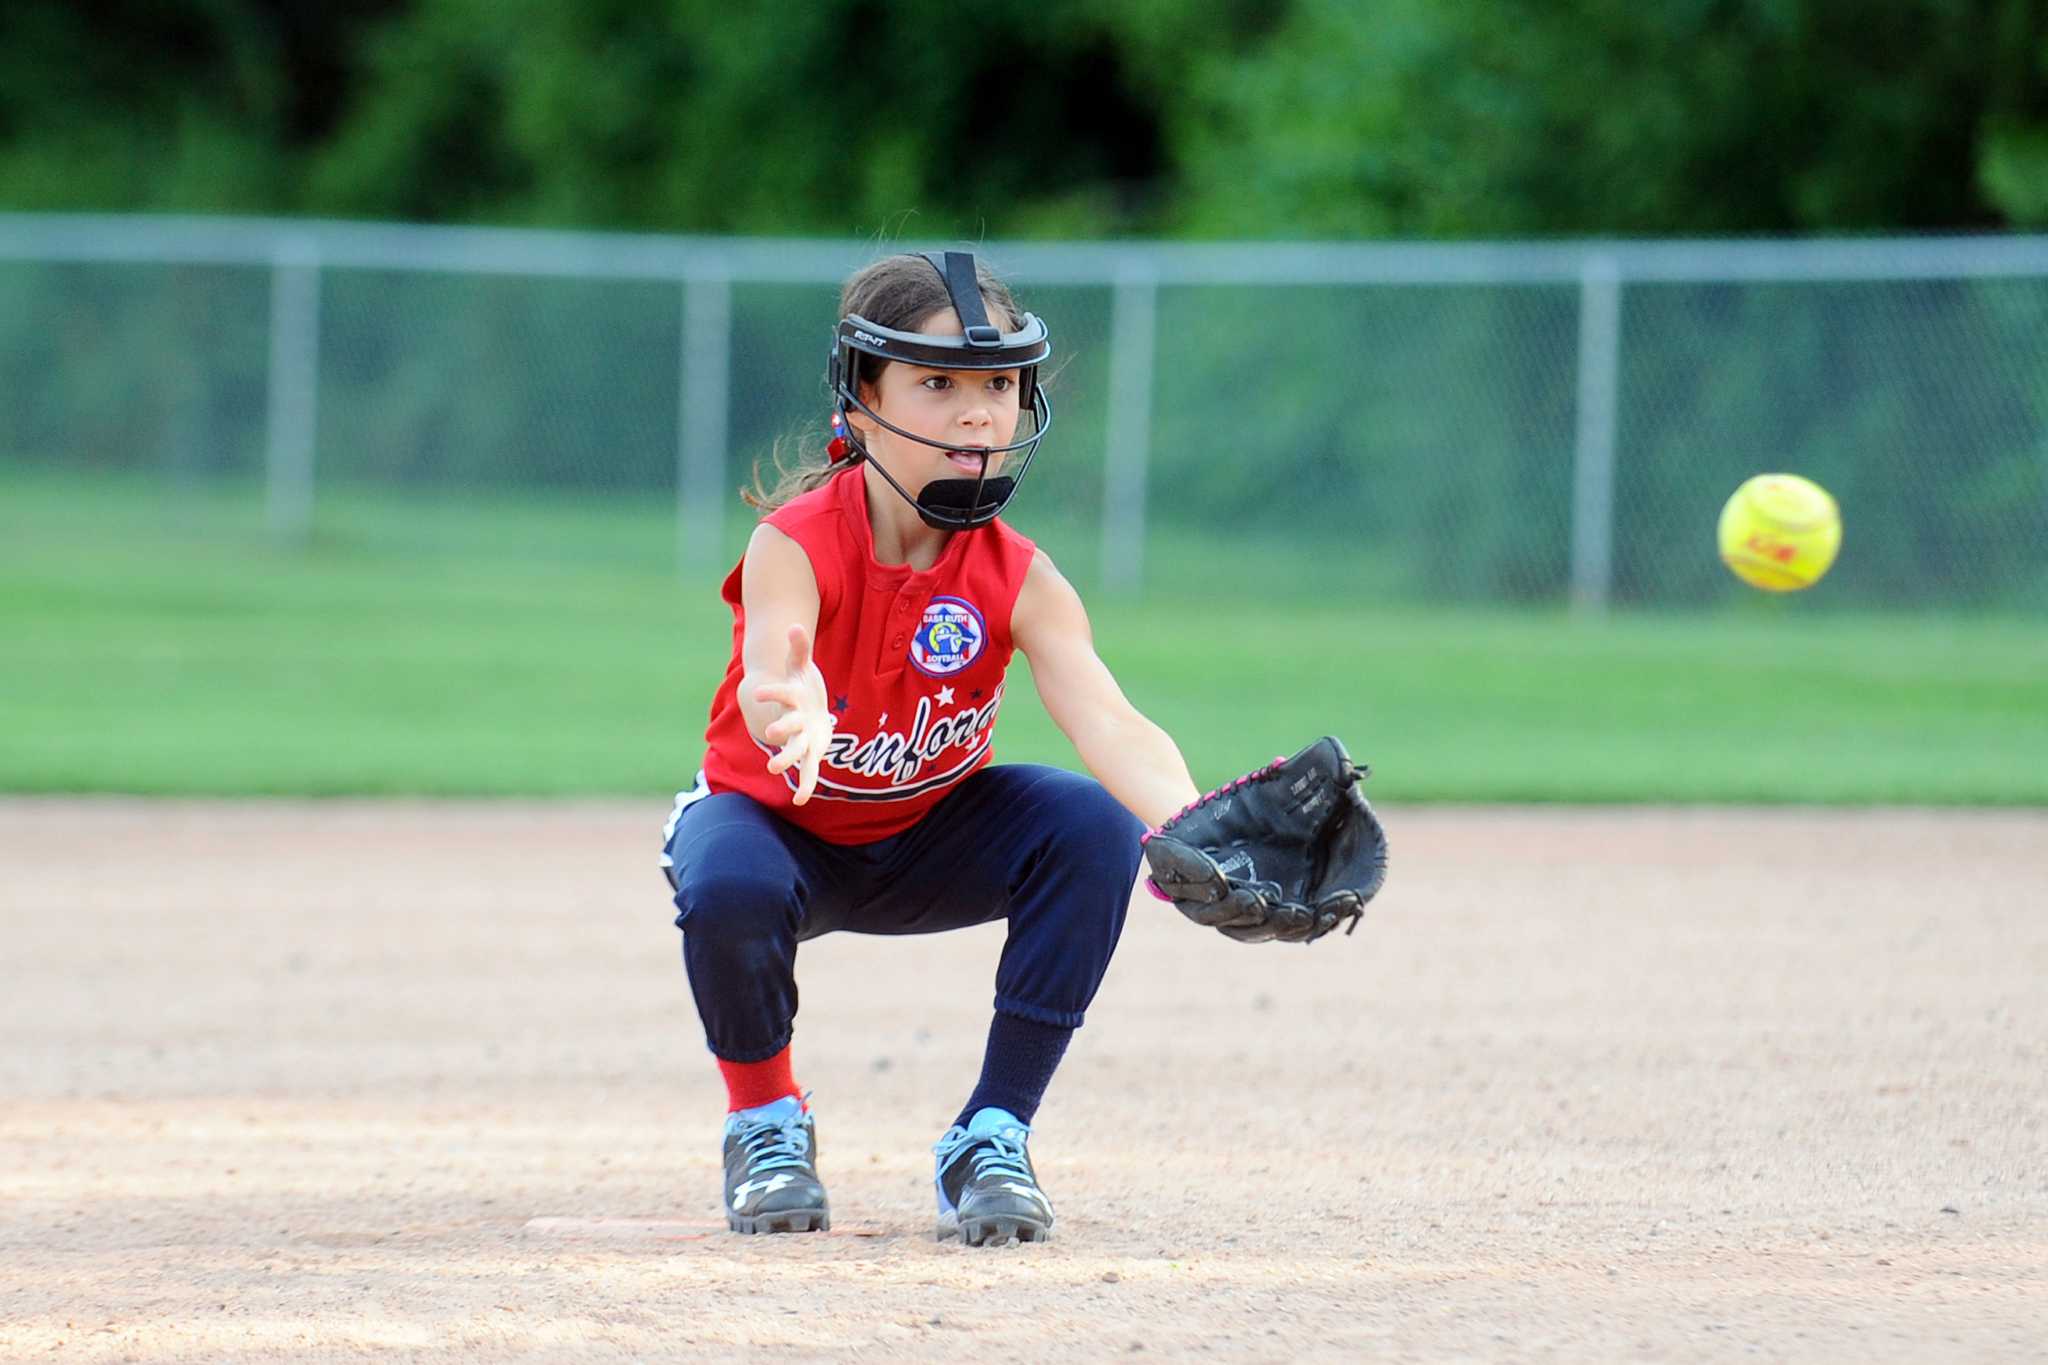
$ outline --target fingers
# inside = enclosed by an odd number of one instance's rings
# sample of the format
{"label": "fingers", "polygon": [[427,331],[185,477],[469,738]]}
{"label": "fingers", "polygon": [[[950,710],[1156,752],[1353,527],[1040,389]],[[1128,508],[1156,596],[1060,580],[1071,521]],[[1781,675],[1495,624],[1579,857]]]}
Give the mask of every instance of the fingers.
{"label": "fingers", "polygon": [[792,803],[799,806],[807,803],[814,793],[818,780],[824,745],[811,732],[804,732],[793,739],[768,760],[767,769],[771,774],[780,775],[795,767],[798,772],[798,781]]}
{"label": "fingers", "polygon": [[782,745],[766,764],[769,774],[781,775],[794,768],[799,772],[793,804],[805,805],[814,794],[819,778],[820,769],[833,729],[831,722],[794,713],[771,724],[764,733],[769,742]]}
{"label": "fingers", "polygon": [[820,769],[835,723],[825,707],[826,698],[813,661],[810,631],[802,624],[792,624],[787,631],[787,681],[762,683],[753,690],[756,702],[783,706],[786,712],[764,726],[760,734],[768,744],[780,746],[767,763],[767,772],[780,776],[795,768],[798,775],[792,804],[805,805],[815,793]]}
{"label": "fingers", "polygon": [[802,690],[798,685],[791,683],[767,683],[756,687],[754,695],[757,702],[782,704],[793,712],[802,710],[804,702]]}
{"label": "fingers", "polygon": [[805,737],[800,734],[785,744],[767,760],[767,771],[773,775],[780,775],[802,759],[806,747]]}
{"label": "fingers", "polygon": [[818,779],[822,746],[813,746],[805,756],[800,767],[798,787],[793,799],[793,804],[800,806],[806,804],[812,798]]}

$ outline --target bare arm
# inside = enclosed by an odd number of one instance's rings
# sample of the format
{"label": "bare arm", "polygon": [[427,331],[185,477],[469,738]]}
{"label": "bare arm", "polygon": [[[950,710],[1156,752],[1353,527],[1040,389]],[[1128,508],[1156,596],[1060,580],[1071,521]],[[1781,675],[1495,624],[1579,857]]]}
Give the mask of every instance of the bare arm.
{"label": "bare arm", "polygon": [[1107,790],[1149,827],[1155,827],[1201,796],[1173,739],[1131,705],[1094,648],[1090,623],[1077,593],[1041,551],[1032,564],[1012,615],[1012,637],[1030,662],[1037,690],[1054,722],[1070,740],[1087,768]]}
{"label": "bare arm", "polygon": [[755,529],[742,563],[741,592],[745,621],[738,700],[750,734],[778,750],[766,761],[769,773],[779,774],[794,766],[800,770],[794,805],[806,804],[815,789],[819,765],[834,727],[824,680],[811,655],[820,604],[815,574],[802,548],[785,533],[764,523]]}

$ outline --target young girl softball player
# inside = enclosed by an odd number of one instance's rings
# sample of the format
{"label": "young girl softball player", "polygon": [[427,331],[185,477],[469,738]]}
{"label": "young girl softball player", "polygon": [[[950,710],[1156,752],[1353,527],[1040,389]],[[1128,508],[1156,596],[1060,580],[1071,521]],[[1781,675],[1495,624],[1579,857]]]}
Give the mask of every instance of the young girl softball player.
{"label": "young girl softball player", "polygon": [[[663,847],[688,979],[730,1099],[724,1131],[724,1205],[736,1232],[810,1231],[829,1227],[828,1200],[816,1167],[815,1120],[791,1072],[797,944],[827,932],[920,934],[1006,919],[1008,934],[995,970],[994,1013],[979,1081],[935,1147],[939,1233],[974,1243],[1045,1238],[1054,1218],[1027,1156],[1028,1125],[1115,951],[1140,862],[1140,836],[1200,796],[1174,741],[1132,707],[1095,651],[1082,602],[1044,553],[1000,520],[1051,421],[1038,373],[1052,352],[1046,327],[967,254],[889,256],[846,282],[830,370],[835,412],[828,461],[751,500],[767,511],[722,591],[735,616],[731,662],[712,704],[703,772],[677,800]],[[1022,649],[1050,714],[1094,777],[1033,765],[989,765],[990,747],[1012,651]]]}

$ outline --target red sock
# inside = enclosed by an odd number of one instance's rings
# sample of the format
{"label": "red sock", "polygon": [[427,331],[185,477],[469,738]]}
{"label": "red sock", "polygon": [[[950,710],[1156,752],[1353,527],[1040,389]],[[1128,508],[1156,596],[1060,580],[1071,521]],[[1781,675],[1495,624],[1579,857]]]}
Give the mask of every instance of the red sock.
{"label": "red sock", "polygon": [[716,1059],[728,1091],[729,1112],[764,1105],[785,1097],[801,1095],[792,1077],[790,1047],[786,1045],[780,1052],[770,1058],[754,1062],[735,1062],[720,1058]]}

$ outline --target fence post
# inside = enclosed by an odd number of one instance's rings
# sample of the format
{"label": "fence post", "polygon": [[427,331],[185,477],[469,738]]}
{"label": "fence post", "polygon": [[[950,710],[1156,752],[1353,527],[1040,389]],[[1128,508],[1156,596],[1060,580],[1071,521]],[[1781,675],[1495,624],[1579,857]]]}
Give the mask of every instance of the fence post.
{"label": "fence post", "polygon": [[267,528],[277,539],[303,543],[310,534],[313,510],[319,351],[320,268],[317,248],[311,238],[289,237],[279,242],[272,256],[267,407],[265,510]]}
{"label": "fence post", "polygon": [[1117,266],[1112,307],[1102,531],[1102,571],[1105,590],[1124,596],[1135,596],[1142,586],[1147,474],[1157,334],[1156,314],[1157,278],[1151,265],[1132,258]]}
{"label": "fence post", "polygon": [[678,565],[687,572],[715,566],[720,559],[727,454],[731,350],[731,274],[722,260],[707,256],[690,263],[683,284],[678,426],[677,511]]}
{"label": "fence post", "polygon": [[1621,277],[1617,261],[1608,254],[1588,255],[1580,271],[1581,301],[1578,346],[1577,420],[1574,457],[1571,544],[1571,598],[1574,609],[1584,613],[1604,613],[1611,589],[1615,441],[1617,420]]}

